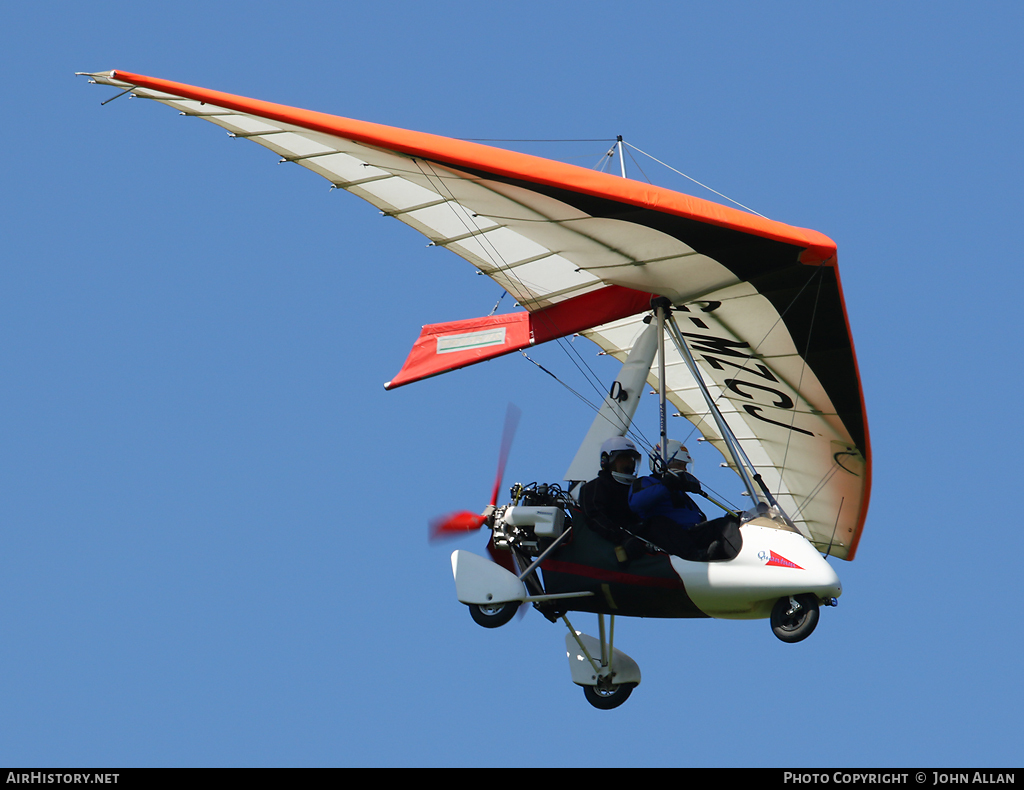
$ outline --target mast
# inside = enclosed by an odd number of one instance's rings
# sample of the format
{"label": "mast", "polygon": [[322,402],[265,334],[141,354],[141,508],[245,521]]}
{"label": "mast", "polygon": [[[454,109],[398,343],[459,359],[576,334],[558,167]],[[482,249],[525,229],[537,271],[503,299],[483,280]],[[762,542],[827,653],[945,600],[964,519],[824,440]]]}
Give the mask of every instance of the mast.
{"label": "mast", "polygon": [[665,347],[665,327],[666,317],[669,313],[668,300],[663,298],[656,301],[656,307],[658,342],[659,413],[660,443],[660,452],[663,472],[668,470],[667,412],[667,393]]}

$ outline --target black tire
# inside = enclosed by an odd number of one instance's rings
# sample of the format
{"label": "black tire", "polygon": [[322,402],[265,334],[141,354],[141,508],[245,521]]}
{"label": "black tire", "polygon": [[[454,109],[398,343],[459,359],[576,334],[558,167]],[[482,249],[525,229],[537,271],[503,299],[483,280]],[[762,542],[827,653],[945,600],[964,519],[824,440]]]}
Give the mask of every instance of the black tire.
{"label": "black tire", "polygon": [[819,604],[816,596],[809,594],[793,596],[801,608],[791,614],[787,614],[791,608],[789,596],[779,599],[774,606],[770,618],[772,630],[779,640],[789,643],[795,643],[806,639],[814,630],[817,624],[819,616]]}
{"label": "black tire", "polygon": [[583,686],[584,693],[588,702],[596,708],[604,710],[613,709],[621,705],[627,700],[636,684],[631,682],[618,685],[590,686],[590,685]]}
{"label": "black tire", "polygon": [[519,606],[518,601],[496,604],[472,605],[468,606],[471,616],[476,623],[486,628],[496,628],[507,624],[515,615]]}

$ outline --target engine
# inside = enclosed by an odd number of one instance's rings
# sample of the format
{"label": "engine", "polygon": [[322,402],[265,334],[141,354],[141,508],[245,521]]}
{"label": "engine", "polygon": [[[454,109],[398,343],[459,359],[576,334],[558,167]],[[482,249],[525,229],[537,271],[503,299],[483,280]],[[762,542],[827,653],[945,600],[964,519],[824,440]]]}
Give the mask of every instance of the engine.
{"label": "engine", "polygon": [[518,483],[511,487],[512,503],[495,509],[491,523],[495,548],[506,550],[513,548],[527,556],[537,556],[571,526],[570,507],[574,504],[571,498],[558,484],[532,483],[525,486]]}

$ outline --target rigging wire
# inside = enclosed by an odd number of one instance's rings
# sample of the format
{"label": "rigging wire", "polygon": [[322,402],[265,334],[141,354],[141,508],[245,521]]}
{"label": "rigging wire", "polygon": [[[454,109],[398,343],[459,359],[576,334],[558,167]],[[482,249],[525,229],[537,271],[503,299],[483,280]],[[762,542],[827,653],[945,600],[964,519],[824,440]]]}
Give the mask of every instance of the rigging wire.
{"label": "rigging wire", "polygon": [[[629,156],[630,160],[643,176],[645,180],[649,183],[653,185],[653,182],[640,165],[638,160],[633,156],[632,152],[627,150],[626,152]],[[626,145],[630,145],[624,141],[622,142]]]}
{"label": "rigging wire", "polygon": [[669,165],[646,152],[627,142],[623,141],[626,145],[676,173],[701,187],[710,191],[728,201],[762,218],[767,218],[753,209],[735,200]]}
{"label": "rigging wire", "polygon": [[[807,340],[804,351],[800,373],[795,391],[799,393],[803,378],[807,368],[810,350],[812,333],[814,328],[818,307],[820,302],[823,277],[822,267],[818,266],[815,273],[818,277],[818,281],[811,318],[807,332]],[[781,467],[784,471],[793,434],[793,425],[795,424],[796,412],[794,408],[790,423],[790,430],[788,434]],[[781,484],[781,473],[780,471],[780,486]],[[813,274],[811,279],[815,279]]]}
{"label": "rigging wire", "polygon": [[803,510],[810,504],[817,495],[831,479],[841,467],[837,463],[833,463],[826,472],[806,496],[803,503],[799,505],[795,515],[802,515]]}
{"label": "rigging wire", "polygon": [[614,158],[618,140],[616,140],[610,149],[603,154],[597,163],[591,168],[603,172],[607,172],[606,168],[610,167],[612,159]]}
{"label": "rigging wire", "polygon": [[558,377],[558,376],[529,356],[524,350],[520,350],[520,354],[527,360],[535,365],[539,369],[553,378],[558,383],[565,388],[591,409],[595,411],[599,411],[599,407]]}
{"label": "rigging wire", "polygon": [[839,518],[843,505],[845,501],[845,497],[841,498],[839,507],[837,510],[836,520],[834,525],[832,534],[830,538],[828,546],[825,552],[826,558],[830,553],[835,537],[835,533],[838,527]]}
{"label": "rigging wire", "polygon": [[[595,414],[599,414],[601,406],[595,404],[574,389],[568,384],[551,371],[546,368],[521,350],[520,352],[523,357],[532,363],[542,371],[546,373],[590,408]],[[634,437],[637,444],[644,448],[649,454],[653,453],[654,447],[653,443],[648,439],[640,429],[631,424],[627,432]]]}
{"label": "rigging wire", "polygon": [[487,316],[493,316],[498,309],[501,302],[508,293],[509,292],[503,289],[501,293],[490,312]]}

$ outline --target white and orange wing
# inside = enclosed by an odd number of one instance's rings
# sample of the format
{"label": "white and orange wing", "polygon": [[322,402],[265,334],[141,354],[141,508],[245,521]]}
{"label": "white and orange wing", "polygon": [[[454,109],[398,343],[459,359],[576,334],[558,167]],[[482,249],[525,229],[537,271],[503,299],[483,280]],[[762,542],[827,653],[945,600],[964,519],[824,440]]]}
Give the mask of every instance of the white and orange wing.
{"label": "white and orange wing", "polygon": [[[625,358],[639,333],[652,296],[666,296],[677,306],[677,320],[730,427],[784,509],[819,548],[841,558],[853,559],[866,514],[870,489],[870,454],[866,414],[832,240],[820,233],[780,223],[666,189],[553,161],[478,144],[300,109],[120,71],[89,74],[95,82],[114,86],[217,124],[235,136],[250,139],[365,200],[468,261],[508,291],[525,312],[425,326],[401,372],[386,386],[394,387],[572,333],[582,333],[617,358]],[[726,448],[682,359],[670,356],[666,374],[669,401],[722,451]]]}

